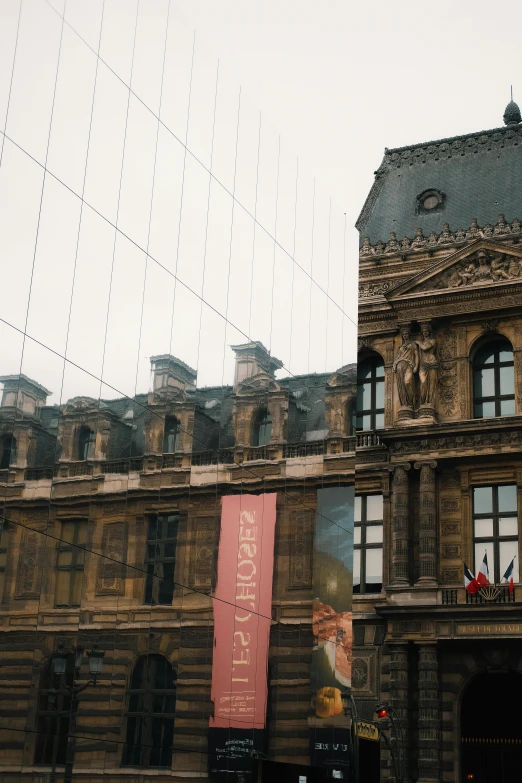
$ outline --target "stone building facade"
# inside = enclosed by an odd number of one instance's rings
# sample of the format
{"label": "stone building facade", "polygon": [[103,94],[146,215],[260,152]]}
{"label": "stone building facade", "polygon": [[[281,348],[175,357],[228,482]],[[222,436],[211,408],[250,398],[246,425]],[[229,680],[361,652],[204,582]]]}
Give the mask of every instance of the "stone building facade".
{"label": "stone building facade", "polygon": [[[48,390],[26,376],[4,376],[0,416],[2,455],[0,478],[3,523],[0,542],[0,691],[1,695],[0,772],[1,781],[63,781],[72,769],[74,780],[134,781],[207,778],[208,729],[211,710],[213,591],[215,586],[222,496],[227,494],[277,492],[277,509],[271,635],[269,657],[268,748],[271,759],[309,764],[310,663],[312,651],[312,552],[318,487],[354,485],[355,436],[346,431],[344,411],[357,390],[355,364],[334,373],[275,379],[280,364],[258,342],[235,346],[236,368],[233,387],[198,388],[195,371],[171,355],[152,357],[152,390],[133,399],[99,400],[77,396],[60,407],[47,405]],[[89,653],[104,652],[101,672],[89,687]],[[53,660],[64,659],[62,675],[53,674]]]}
{"label": "stone building facade", "polygon": [[[512,781],[520,776],[522,729],[516,706],[522,679],[522,609],[517,565],[521,552],[518,516],[522,501],[522,124],[517,105],[508,105],[503,128],[387,151],[358,221],[360,236],[358,395],[358,445],[356,459],[356,495],[361,496],[359,516],[361,561],[373,553],[368,544],[369,521],[380,517],[363,513],[366,507],[382,508],[384,566],[365,587],[361,566],[360,593],[354,605],[354,685],[360,701],[360,712],[369,719],[377,700],[393,705],[402,729],[407,781]],[[487,551],[491,588],[472,595],[464,590],[464,563],[476,574]],[[514,590],[501,580],[514,556]],[[383,753],[381,776],[391,774]]]}

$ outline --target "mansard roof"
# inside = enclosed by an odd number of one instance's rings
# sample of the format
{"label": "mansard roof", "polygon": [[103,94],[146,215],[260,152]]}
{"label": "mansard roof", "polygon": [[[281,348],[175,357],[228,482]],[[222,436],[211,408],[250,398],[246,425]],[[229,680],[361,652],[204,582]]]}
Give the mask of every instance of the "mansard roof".
{"label": "mansard roof", "polygon": [[[413,238],[420,227],[426,237],[432,232],[439,235],[444,224],[448,223],[452,231],[469,226],[472,218],[476,218],[480,226],[495,222],[500,211],[509,223],[520,216],[522,209],[519,196],[522,189],[522,123],[394,149],[386,149],[383,160],[375,175],[374,183],[356,223],[362,245],[364,237],[369,237],[372,246],[380,241],[387,242],[391,231],[395,232],[398,242],[404,237]],[[432,193],[436,207],[424,209],[423,200]]]}

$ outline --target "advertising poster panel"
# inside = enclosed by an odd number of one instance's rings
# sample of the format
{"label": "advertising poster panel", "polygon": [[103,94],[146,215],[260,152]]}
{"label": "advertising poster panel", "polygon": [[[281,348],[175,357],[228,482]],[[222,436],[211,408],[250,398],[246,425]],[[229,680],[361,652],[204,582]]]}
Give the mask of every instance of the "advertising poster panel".
{"label": "advertising poster panel", "polygon": [[253,751],[263,751],[265,742],[268,652],[270,635],[276,511],[276,493],[265,493],[260,495],[241,494],[222,498],[221,528],[218,558],[218,571],[214,605],[214,641],[211,696],[214,706],[214,713],[209,722],[209,775],[215,779],[244,779],[251,776]]}
{"label": "advertising poster panel", "polygon": [[325,767],[336,762],[342,775],[342,768],[348,769],[350,756],[349,720],[344,714],[342,696],[344,690],[351,687],[352,637],[353,542],[354,532],[354,486],[331,487],[318,490],[314,554],[313,581],[314,600],[313,605],[313,634],[314,640],[311,671],[311,683],[313,716],[309,719],[310,727],[311,764]]}

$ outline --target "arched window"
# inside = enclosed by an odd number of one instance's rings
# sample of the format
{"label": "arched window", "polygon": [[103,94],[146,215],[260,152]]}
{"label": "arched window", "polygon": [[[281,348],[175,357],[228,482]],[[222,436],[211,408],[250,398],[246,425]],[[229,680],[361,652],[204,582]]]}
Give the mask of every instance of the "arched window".
{"label": "arched window", "polygon": [[16,438],[11,434],[5,434],[2,439],[2,446],[0,468],[1,470],[8,469],[10,465],[16,462]]}
{"label": "arched window", "polygon": [[174,453],[179,450],[179,444],[180,426],[178,420],[173,416],[168,416],[165,421],[163,447],[163,453],[168,454]]}
{"label": "arched window", "polygon": [[171,767],[176,695],[175,674],[170,664],[162,655],[146,655],[139,660],[134,669],[131,680],[127,713],[126,740],[123,751],[122,765],[127,766],[154,767]]}
{"label": "arched window", "polygon": [[270,443],[272,428],[272,418],[267,409],[262,407],[255,416],[253,424],[252,443],[253,446],[264,446]]}
{"label": "arched window", "polygon": [[515,415],[514,373],[514,360],[512,347],[508,339],[501,339],[488,343],[478,350],[473,360],[474,418],[484,418]]}
{"label": "arched window", "polygon": [[47,663],[41,675],[36,714],[36,727],[37,733],[35,751],[35,764],[50,765],[65,764],[71,712],[72,708],[71,693],[74,677],[74,656],[70,653],[65,660],[64,672],[57,674],[53,672],[52,659]]}
{"label": "arched window", "polygon": [[384,363],[381,357],[374,354],[358,364],[357,373],[357,401],[356,406],[357,410],[356,425],[356,430],[376,430],[384,428]]}
{"label": "arched window", "polygon": [[90,459],[93,459],[95,446],[95,434],[88,426],[82,426],[79,433],[78,448],[78,459],[82,461]]}

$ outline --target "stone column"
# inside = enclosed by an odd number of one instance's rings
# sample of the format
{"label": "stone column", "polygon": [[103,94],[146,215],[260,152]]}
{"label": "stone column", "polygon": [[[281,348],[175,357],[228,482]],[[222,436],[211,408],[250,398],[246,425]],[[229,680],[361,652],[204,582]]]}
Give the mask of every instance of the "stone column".
{"label": "stone column", "polygon": [[439,783],[441,776],[440,749],[440,733],[441,723],[439,689],[439,674],[437,650],[436,644],[424,644],[419,646],[419,660],[418,667],[419,671],[418,688],[419,699],[418,704],[419,709],[418,728],[418,783]]}
{"label": "stone column", "polygon": [[415,463],[415,468],[420,469],[419,526],[419,574],[418,585],[435,587],[437,583],[437,562],[436,555],[437,539],[435,470],[437,463],[433,461],[419,463]]}
{"label": "stone column", "polygon": [[396,744],[394,749],[397,754],[401,753],[403,776],[404,780],[408,780],[409,765],[408,760],[409,755],[408,750],[410,746],[408,732],[408,697],[409,675],[408,642],[390,645],[390,703],[396,714],[395,720],[399,733],[398,741],[400,748]]}
{"label": "stone column", "polygon": [[392,569],[391,582],[392,586],[409,586],[409,484],[407,471],[410,465],[395,465],[393,478],[391,506],[392,524]]}

